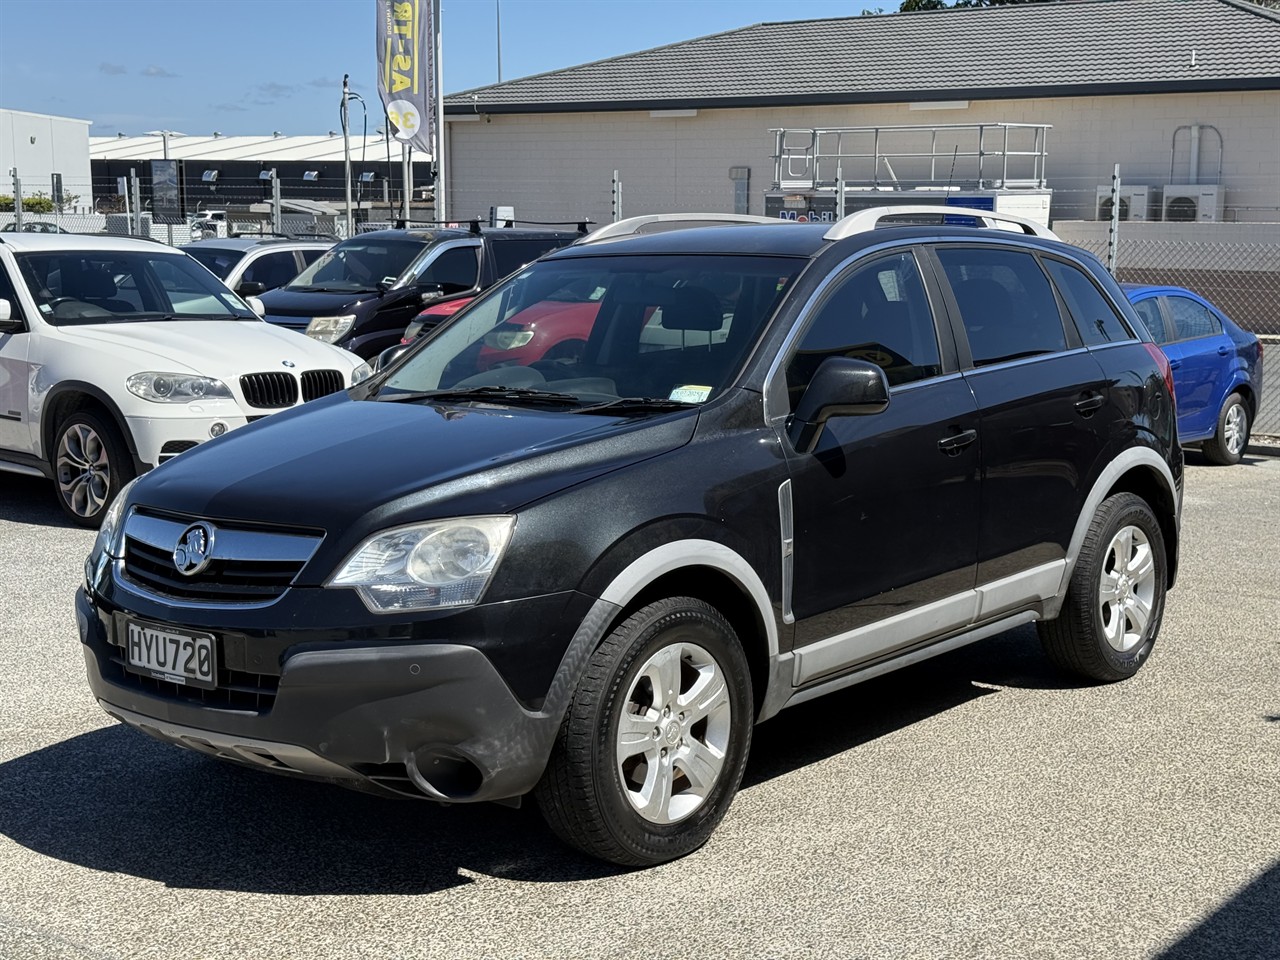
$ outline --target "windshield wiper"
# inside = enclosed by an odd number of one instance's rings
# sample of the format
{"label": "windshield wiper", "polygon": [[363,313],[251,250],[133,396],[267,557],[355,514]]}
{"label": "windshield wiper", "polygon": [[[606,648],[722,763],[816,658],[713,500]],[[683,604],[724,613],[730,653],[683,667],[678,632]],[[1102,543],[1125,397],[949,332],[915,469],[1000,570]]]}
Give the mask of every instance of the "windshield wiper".
{"label": "windshield wiper", "polygon": [[255,315],[227,314],[213,315],[209,314],[143,314],[135,318],[141,321],[215,321],[238,320],[253,320],[260,319]]}
{"label": "windshield wiper", "polygon": [[283,288],[287,290],[310,292],[344,293],[367,292],[368,288],[361,287],[351,288],[339,288],[320,285],[308,285],[294,286],[290,285]]}
{"label": "windshield wiper", "polygon": [[633,397],[626,397],[582,407],[572,412],[579,413],[599,413],[618,414],[663,412],[674,410],[687,409],[698,404],[685,401],[673,400],[665,398]]}
{"label": "windshield wiper", "polygon": [[446,389],[391,395],[378,395],[377,400],[389,402],[442,401],[478,401],[508,403],[525,403],[534,405],[577,406],[582,402],[578,397],[568,394],[521,388],[512,388],[491,385],[454,389]]}

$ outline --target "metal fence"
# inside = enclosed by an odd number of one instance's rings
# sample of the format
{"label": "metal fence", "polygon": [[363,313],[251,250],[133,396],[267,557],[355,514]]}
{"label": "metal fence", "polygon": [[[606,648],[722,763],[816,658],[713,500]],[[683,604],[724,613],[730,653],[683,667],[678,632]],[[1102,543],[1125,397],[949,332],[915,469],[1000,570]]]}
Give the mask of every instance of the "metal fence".
{"label": "metal fence", "polygon": [[1259,336],[1264,348],[1263,381],[1260,404],[1253,430],[1254,438],[1267,437],[1271,446],[1280,446],[1280,336]]}

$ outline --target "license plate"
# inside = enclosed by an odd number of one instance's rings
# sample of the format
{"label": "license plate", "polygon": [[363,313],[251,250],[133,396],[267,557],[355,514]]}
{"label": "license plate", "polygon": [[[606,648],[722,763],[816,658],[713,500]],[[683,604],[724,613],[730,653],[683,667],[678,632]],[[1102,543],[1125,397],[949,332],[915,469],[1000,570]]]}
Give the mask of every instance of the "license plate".
{"label": "license plate", "polygon": [[216,685],[215,639],[209,634],[195,634],[129,621],[126,633],[126,667],[133,672],[180,684],[213,689]]}

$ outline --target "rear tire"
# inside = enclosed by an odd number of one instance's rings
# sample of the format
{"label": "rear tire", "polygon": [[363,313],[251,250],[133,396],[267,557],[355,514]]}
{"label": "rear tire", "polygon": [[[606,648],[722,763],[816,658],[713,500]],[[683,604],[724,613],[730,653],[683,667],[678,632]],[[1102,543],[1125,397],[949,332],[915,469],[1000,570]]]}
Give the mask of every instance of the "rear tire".
{"label": "rear tire", "polygon": [[1063,670],[1095,681],[1112,682],[1133,676],[1151,652],[1162,620],[1167,579],[1165,544],[1159,524],[1148,503],[1133,493],[1120,493],[1102,502],[1086,534],[1059,617],[1036,624],[1047,657]]}
{"label": "rear tire", "polygon": [[94,412],[82,409],[74,411],[59,423],[55,435],[53,452],[50,458],[60,506],[73,523],[88,528],[98,528],[103,516],[121,489],[135,474],[134,466],[126,444],[114,423]]}
{"label": "rear tire", "polygon": [[749,749],[754,715],[751,680],[744,653],[731,626],[716,609],[694,598],[669,598],[644,606],[611,633],[592,656],[576,691],[535,798],[546,822],[563,841],[592,856],[624,866],[650,866],[683,857],[704,844],[726,813],[739,786]]}
{"label": "rear tire", "polygon": [[1250,425],[1249,409],[1239,393],[1232,393],[1225,402],[1219,414],[1216,432],[1211,439],[1204,441],[1201,450],[1210,462],[1220,465],[1231,465],[1240,462],[1248,443]]}

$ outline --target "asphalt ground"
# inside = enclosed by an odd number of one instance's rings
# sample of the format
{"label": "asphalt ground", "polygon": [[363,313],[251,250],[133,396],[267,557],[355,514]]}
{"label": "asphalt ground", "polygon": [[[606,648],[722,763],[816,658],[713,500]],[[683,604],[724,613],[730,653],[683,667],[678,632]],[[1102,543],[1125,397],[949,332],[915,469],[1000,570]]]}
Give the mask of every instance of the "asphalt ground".
{"label": "asphalt ground", "polygon": [[151,740],[107,720],[87,691],[71,601],[92,535],[63,525],[44,482],[0,474],[0,959],[9,960],[108,958],[664,957],[1081,958],[1190,960],[1280,958],[1280,460],[1254,458],[1235,468],[1208,467],[1189,454],[1181,574],[1153,657],[1134,680],[1111,686],[1079,686],[1050,668],[1027,627],[788,711],[758,729],[744,786],[723,825],[703,851],[658,869],[627,872],[586,860],[558,845],[530,810],[392,801],[234,768]]}

